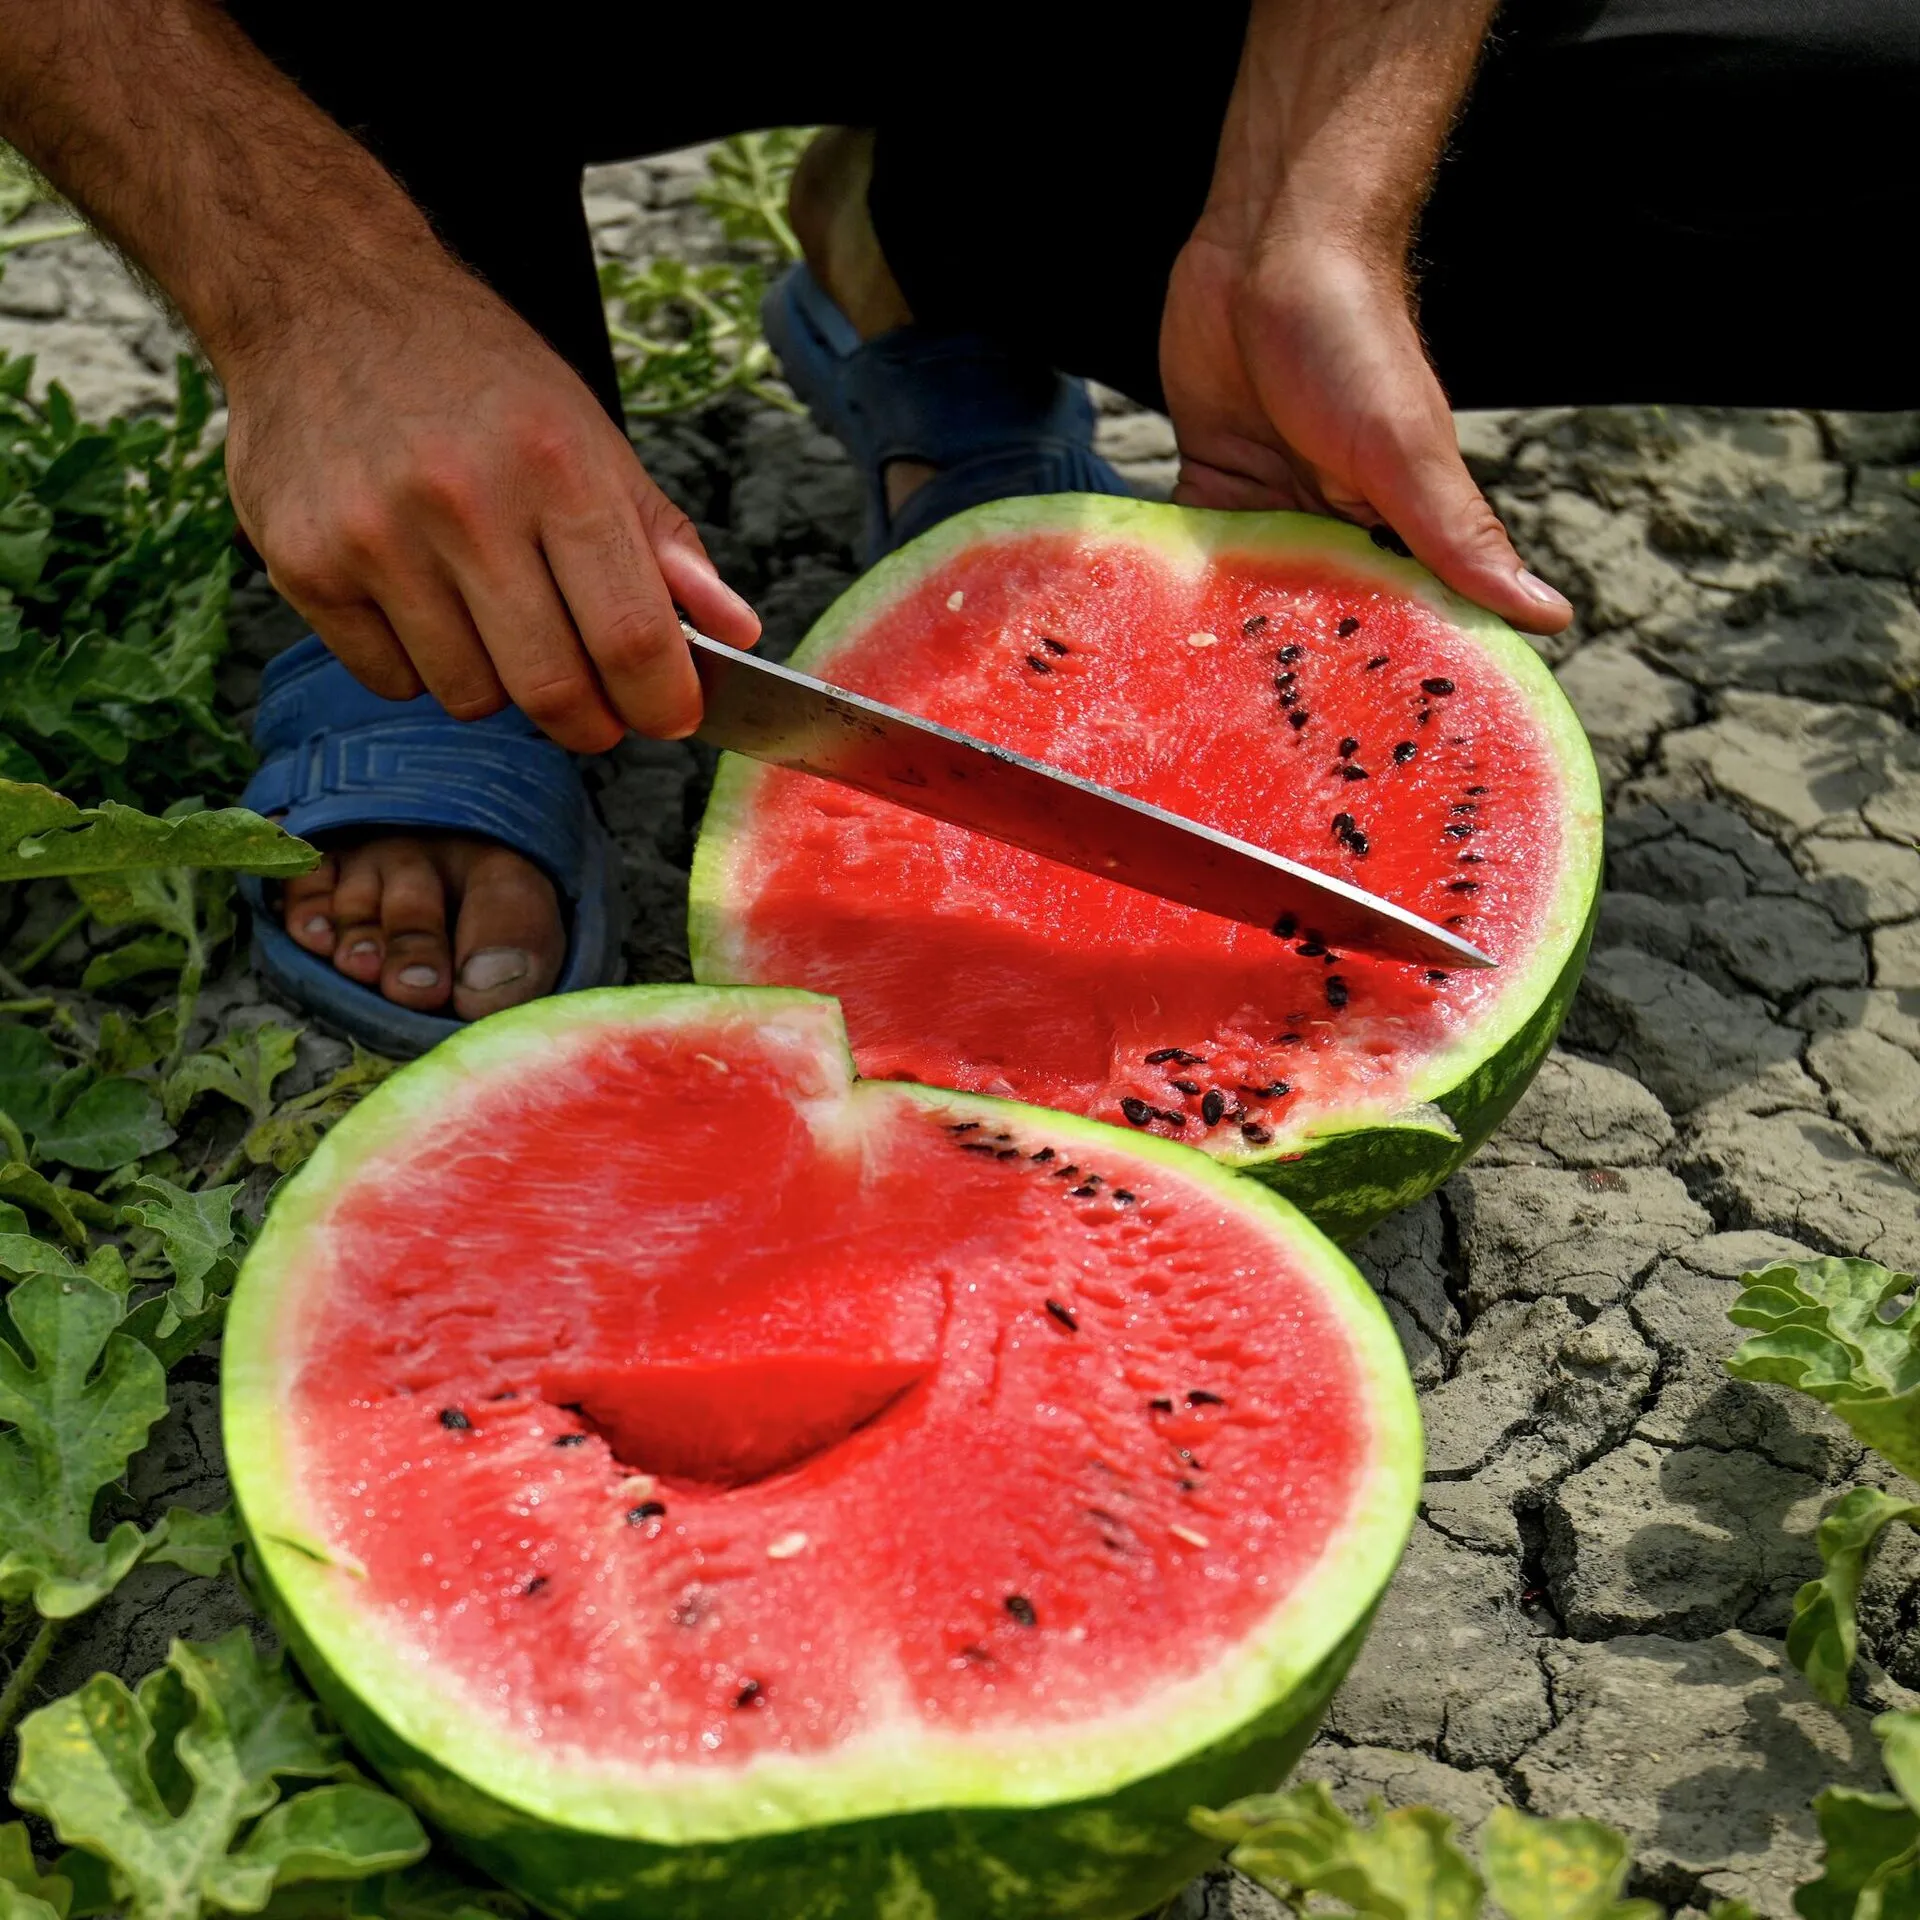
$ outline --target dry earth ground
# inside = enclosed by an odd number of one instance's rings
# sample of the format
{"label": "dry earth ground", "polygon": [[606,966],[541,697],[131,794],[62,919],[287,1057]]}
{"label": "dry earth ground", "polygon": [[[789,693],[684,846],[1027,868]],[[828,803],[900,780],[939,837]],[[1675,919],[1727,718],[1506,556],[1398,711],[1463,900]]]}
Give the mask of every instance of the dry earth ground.
{"label": "dry earth ground", "polygon": [[[1811,1698],[1780,1652],[1792,1592],[1818,1567],[1811,1537],[1824,1499],[1863,1472],[1860,1450],[1808,1402],[1727,1380],[1718,1364],[1738,1338],[1724,1316],[1742,1270],[1809,1249],[1920,1266],[1920,604],[1920,417],[1647,408],[1471,415],[1460,422],[1470,461],[1536,566],[1572,593],[1581,618],[1547,653],[1594,739],[1611,800],[1608,890],[1591,966],[1559,1051],[1501,1136],[1441,1193],[1376,1233],[1359,1252],[1401,1332],[1422,1393],[1432,1461],[1424,1511],[1398,1582],[1308,1764],[1347,1801],[1434,1802],[1473,1825],[1500,1801],[1609,1819],[1632,1833],[1645,1890],[1678,1905],[1737,1895],[1778,1916],[1815,1859],[1808,1798],[1825,1781],[1880,1784],[1868,1710],[1920,1687],[1920,1539],[1899,1532],[1873,1572],[1863,1606],[1873,1658],[1857,1708],[1835,1716]],[[717,559],[787,646],[852,576],[859,490],[836,445],[773,408],[730,404],[640,435],[646,463],[699,520]],[[0,346],[33,352],[92,414],[164,400],[176,335],[103,251],[77,240],[14,257],[0,286]],[[635,742],[596,769],[599,801],[623,849],[633,979],[683,979],[685,871],[709,769],[694,749]],[[144,1570],[69,1641],[45,1679],[57,1691],[104,1663],[134,1675],[158,1662],[173,1631],[215,1632],[238,1605],[173,1572]],[[712,244],[692,201],[698,155],[598,171],[588,205],[607,253],[691,252]],[[211,1505],[221,1470],[209,1372],[191,1384],[142,1470],[142,1497]],[[1172,445],[1163,421],[1113,402],[1102,443],[1145,491],[1169,483]],[[243,594],[233,696],[294,628],[258,586]],[[1247,1883],[1218,1874],[1185,1896],[1183,1920],[1276,1913]],[[236,967],[208,1001],[225,1025],[279,1013]],[[309,1039],[308,1073],[342,1057],[334,1041]]]}

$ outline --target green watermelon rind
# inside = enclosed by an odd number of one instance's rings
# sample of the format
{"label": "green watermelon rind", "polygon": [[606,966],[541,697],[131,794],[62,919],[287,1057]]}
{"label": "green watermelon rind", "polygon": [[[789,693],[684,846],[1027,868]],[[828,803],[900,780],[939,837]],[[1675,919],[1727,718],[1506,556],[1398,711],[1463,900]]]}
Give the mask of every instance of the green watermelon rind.
{"label": "green watermelon rind", "polygon": [[[1265,1147],[1237,1147],[1211,1156],[1284,1193],[1335,1239],[1347,1241],[1438,1185],[1492,1132],[1523,1091],[1552,1044],[1580,978],[1601,892],[1602,802],[1599,778],[1583,728],[1548,667],[1527,641],[1496,616],[1455,594],[1418,563],[1386,552],[1350,523],[1304,514],[1219,512],[1092,495],[1057,495],[994,502],[954,516],[881,561],[827,608],[792,656],[792,665],[830,678],[837,648],[878,621],[929,574],[969,549],[998,539],[1066,532],[1149,544],[1192,564],[1230,553],[1297,556],[1335,563],[1364,582],[1423,602],[1482,648],[1531,705],[1553,748],[1562,783],[1561,885],[1525,961],[1507,965],[1501,999],[1454,1047],[1430,1056],[1395,1107],[1357,1107],[1276,1134]],[[744,892],[735,864],[762,785],[780,772],[742,756],[722,754],[695,848],[690,881],[688,935],[695,979],[708,984],[755,983],[736,908]]]}
{"label": "green watermelon rind", "polygon": [[[1071,1895],[1072,1876],[1120,1887],[1115,1915],[1155,1875],[1174,1886],[1209,1854],[1180,1831],[1186,1804],[1273,1784],[1284,1771],[1358,1644],[1410,1530],[1420,1487],[1420,1421],[1398,1341],[1376,1298],[1350,1264],[1287,1203],[1191,1149],[1044,1109],[897,1082],[856,1082],[837,1002],[798,990],[655,987],[597,990],[534,1003],[474,1024],[374,1091],[279,1192],[236,1286],[223,1345],[223,1432],[256,1582],[317,1690],[373,1764],[479,1861],[542,1904],[570,1914],[614,1913],[648,1887],[676,1887],[675,1916],[755,1914],[728,1889],[756,1861],[826,1860],[843,1840],[847,1870],[918,1873],[934,1854],[952,1874],[977,1854],[983,1905],[899,1907],[900,1914],[1000,1910],[987,1882],[1044,1876],[1060,1914],[1107,1915],[1095,1894]],[[673,1022],[704,1033],[741,1019],[790,1025],[844,1083],[849,1112],[876,1098],[1012,1117],[1047,1135],[1166,1165],[1243,1214],[1260,1215],[1318,1283],[1351,1338],[1358,1386],[1372,1412],[1377,1446],[1346,1526],[1315,1570],[1216,1668],[1088,1731],[933,1740],[919,1733],[803,1761],[767,1755],[725,1774],[697,1768],[629,1775],[514,1744],[428,1675],[354,1601],[361,1573],[301,1503],[291,1465],[286,1374],[301,1350],[300,1294],[322,1270],[329,1199],[371,1158],[408,1152],[491,1073],[586,1046],[611,1024]],[[1149,1806],[1168,1816],[1155,1821],[1114,1809]],[[886,1912],[885,1903],[818,1911]],[[1037,1910],[1009,1892],[1008,1913]]]}

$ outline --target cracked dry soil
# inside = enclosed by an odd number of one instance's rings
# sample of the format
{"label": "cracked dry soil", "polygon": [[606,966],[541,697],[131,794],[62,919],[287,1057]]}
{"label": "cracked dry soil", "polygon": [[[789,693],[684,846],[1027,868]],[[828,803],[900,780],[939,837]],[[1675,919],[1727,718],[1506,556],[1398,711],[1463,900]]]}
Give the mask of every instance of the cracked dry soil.
{"label": "cracked dry soil", "polygon": [[[1544,649],[1592,736],[1610,798],[1608,888],[1589,972],[1558,1051],[1499,1137],[1441,1192],[1379,1230],[1357,1250],[1399,1329],[1421,1390],[1432,1459],[1422,1518],[1366,1648],[1305,1767],[1349,1803],[1429,1801],[1474,1826],[1500,1801],[1608,1819],[1632,1835],[1642,1890],[1677,1905],[1738,1896],[1777,1916],[1816,1860],[1809,1797],[1826,1782],[1880,1785],[1869,1711],[1920,1687],[1920,1536],[1891,1535],[1862,1600],[1868,1653],[1858,1706],[1836,1716],[1814,1700],[1782,1657],[1792,1592],[1818,1569],[1812,1534],[1824,1499],[1863,1472],[1850,1437],[1807,1401],[1727,1379],[1718,1364],[1738,1340],[1724,1313],[1743,1270],[1812,1250],[1920,1265],[1920,601],[1920,417],[1646,408],[1469,415],[1459,424],[1471,464],[1531,560],[1578,603],[1576,629]],[[639,433],[642,457],[698,520],[721,567],[764,611],[774,645],[787,646],[853,576],[859,488],[839,449],[792,415],[732,403]],[[102,251],[72,241],[14,258],[0,287],[0,338],[100,412],[163,398],[174,336]],[[598,800],[623,852],[632,979],[685,978],[684,873],[710,767],[695,749],[633,742],[597,768]],[[224,1590],[151,1569],[136,1575],[64,1649],[46,1683],[64,1689],[102,1663],[136,1674],[160,1660],[171,1631],[218,1632],[241,1608]],[[698,154],[598,171],[587,204],[607,253],[712,250],[692,200]],[[210,1375],[186,1380],[133,1489],[144,1503],[211,1504],[222,1478]],[[1173,451],[1164,421],[1107,400],[1102,444],[1144,491],[1165,490]],[[237,700],[293,626],[258,584],[243,593],[230,691]],[[1183,1920],[1277,1915],[1249,1884],[1219,1873],[1177,1906]],[[237,967],[207,1003],[224,1025],[280,1012]],[[342,1056],[334,1041],[308,1038],[308,1073]]]}

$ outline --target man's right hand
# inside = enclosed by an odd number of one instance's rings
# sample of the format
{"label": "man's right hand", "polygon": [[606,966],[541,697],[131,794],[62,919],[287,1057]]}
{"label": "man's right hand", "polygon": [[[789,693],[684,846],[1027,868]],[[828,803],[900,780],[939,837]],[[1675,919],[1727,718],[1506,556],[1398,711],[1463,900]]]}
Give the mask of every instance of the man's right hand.
{"label": "man's right hand", "polygon": [[428,690],[461,719],[516,705],[562,745],[584,753],[607,749],[627,730],[679,738],[699,723],[700,695],[673,603],[719,640],[750,646],[759,632],[754,612],[720,580],[688,518],[659,491],[584,382],[502,301],[449,260],[426,286],[348,288],[315,315],[310,333],[296,327],[225,357],[230,414],[227,461],[236,513],[278,589],[366,686],[392,699]]}

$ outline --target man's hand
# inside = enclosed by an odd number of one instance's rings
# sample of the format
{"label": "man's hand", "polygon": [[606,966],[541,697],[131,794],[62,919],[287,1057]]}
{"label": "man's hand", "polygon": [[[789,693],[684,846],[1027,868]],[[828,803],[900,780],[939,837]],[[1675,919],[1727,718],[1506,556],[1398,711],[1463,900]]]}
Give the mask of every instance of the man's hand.
{"label": "man's hand", "polygon": [[277,586],[366,685],[395,698],[430,688],[456,716],[476,717],[514,702],[569,748],[606,749],[627,728],[678,736],[697,725],[700,694],[672,603],[719,639],[745,645],[758,635],[756,616],[720,582],[691,525],[660,493],[582,381],[499,299],[449,255],[393,177],[264,58],[212,0],[0,0],[0,128],[162,286],[208,353],[229,397],[228,465],[237,512]]}
{"label": "man's hand", "polygon": [[690,522],[655,486],[586,386],[503,302],[448,262],[432,284],[410,286],[404,303],[348,295],[324,312],[314,338],[295,329],[256,349],[228,356],[228,471],[237,512],[276,586],[365,685],[392,699],[429,689],[454,716],[472,719],[514,703],[563,746],[589,753],[611,747],[628,727],[660,737],[682,737],[699,722],[700,696],[673,602],[715,638],[749,646],[759,633],[756,617],[718,578]]}
{"label": "man's hand", "polygon": [[1449,117],[1470,73],[1487,9],[1468,7],[1435,25],[1432,8],[1403,0],[1356,8],[1349,0],[1257,0],[1209,206],[1175,267],[1161,331],[1161,371],[1183,461],[1175,498],[1187,504],[1230,508],[1301,507],[1391,527],[1450,586],[1528,631],[1557,632],[1572,616],[1565,599],[1526,570],[1462,462],[1447,401],[1423,350],[1412,314],[1405,260],[1414,217]]}

